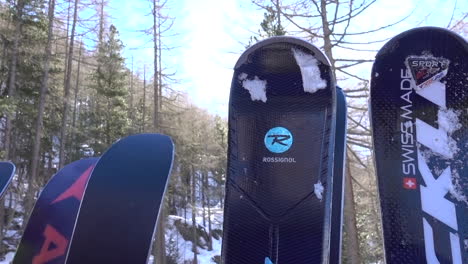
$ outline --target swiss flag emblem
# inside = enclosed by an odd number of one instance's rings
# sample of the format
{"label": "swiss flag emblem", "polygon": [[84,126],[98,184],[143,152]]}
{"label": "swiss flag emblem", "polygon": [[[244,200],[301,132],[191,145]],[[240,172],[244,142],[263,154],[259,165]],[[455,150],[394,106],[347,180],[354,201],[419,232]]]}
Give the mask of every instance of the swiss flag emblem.
{"label": "swiss flag emblem", "polygon": [[405,189],[409,189],[413,190],[417,188],[417,183],[416,178],[404,178],[403,181],[403,186]]}

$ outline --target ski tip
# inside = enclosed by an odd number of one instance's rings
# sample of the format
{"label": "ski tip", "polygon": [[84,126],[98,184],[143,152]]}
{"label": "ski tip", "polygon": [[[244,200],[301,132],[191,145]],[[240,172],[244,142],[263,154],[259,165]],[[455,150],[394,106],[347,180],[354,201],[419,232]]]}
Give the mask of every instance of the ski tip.
{"label": "ski tip", "polygon": [[468,42],[461,36],[455,32],[445,28],[436,27],[430,26],[424,27],[419,27],[408,30],[401,33],[395,36],[388,41],[379,51],[376,55],[376,58],[383,56],[388,53],[389,53],[399,46],[397,43],[401,40],[411,36],[417,35],[421,36],[426,35],[431,35],[431,37],[435,39],[442,38],[448,38],[446,37],[452,38],[457,41],[461,43],[465,46],[465,49],[468,48]]}
{"label": "ski tip", "polygon": [[136,134],[130,135],[119,140],[117,142],[121,141],[134,140],[139,140],[148,141],[153,140],[159,142],[159,144],[166,143],[172,146],[175,146],[171,137],[163,134],[153,133],[143,133],[141,134]]}
{"label": "ski tip", "polygon": [[8,161],[0,161],[0,198],[2,198],[6,190],[12,181],[16,168],[14,164],[12,162]]}
{"label": "ski tip", "polygon": [[14,165],[15,164],[9,161],[0,161],[0,166],[3,168],[9,168],[12,172],[13,173],[15,172],[16,168],[16,166]]}
{"label": "ski tip", "polygon": [[248,62],[250,55],[259,49],[270,45],[281,44],[286,44],[297,45],[302,47],[310,51],[314,54],[314,57],[327,66],[332,66],[328,58],[319,48],[307,41],[297,37],[285,36],[277,36],[271,37],[260,41],[250,47],[245,51],[243,53],[240,57],[235,65],[234,69],[238,69],[242,65]]}
{"label": "ski tip", "polygon": [[346,108],[347,103],[346,98],[346,96],[342,88],[338,86],[336,86],[337,90],[336,88],[337,100],[338,100],[344,104]]}

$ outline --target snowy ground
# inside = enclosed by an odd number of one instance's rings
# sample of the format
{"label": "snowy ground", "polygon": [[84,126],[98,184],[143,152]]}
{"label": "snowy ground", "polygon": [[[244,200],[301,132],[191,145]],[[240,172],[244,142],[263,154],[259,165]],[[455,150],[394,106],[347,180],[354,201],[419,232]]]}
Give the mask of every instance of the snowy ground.
{"label": "snowy ground", "polygon": [[[180,220],[178,221],[184,222],[184,218],[177,216],[169,216],[167,225],[166,238],[166,244],[174,243],[179,251],[179,258],[178,263],[184,263],[187,261],[193,260],[192,243],[191,241],[187,241],[182,238],[182,236],[175,226],[175,221]],[[213,250],[210,251],[206,248],[198,248],[199,253],[197,257],[199,263],[213,263],[212,258],[216,256],[221,254],[221,238],[218,240],[213,238],[212,243]],[[223,216],[223,212],[221,208],[211,208],[211,213],[212,229],[215,230],[215,229],[222,230]],[[208,227],[203,225],[203,219],[201,215],[201,210],[198,210],[196,220],[197,225],[202,227],[206,230],[208,230]],[[192,226],[191,216],[191,212],[187,212],[187,222],[188,226]]]}
{"label": "snowy ground", "polygon": [[10,252],[6,254],[5,259],[6,260],[0,261],[0,264],[10,264],[12,261],[14,256],[14,252]]}

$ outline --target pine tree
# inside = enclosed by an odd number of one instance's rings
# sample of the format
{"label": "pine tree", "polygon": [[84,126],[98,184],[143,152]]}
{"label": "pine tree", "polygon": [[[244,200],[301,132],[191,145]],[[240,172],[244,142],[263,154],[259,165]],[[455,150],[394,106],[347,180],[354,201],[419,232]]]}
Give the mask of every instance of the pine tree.
{"label": "pine tree", "polygon": [[260,24],[261,29],[258,31],[257,36],[253,36],[250,38],[248,46],[250,46],[255,43],[263,39],[275,36],[284,36],[287,32],[283,26],[281,19],[281,14],[280,10],[279,1],[277,0],[274,6],[269,5],[264,7],[265,11],[264,18]]}
{"label": "pine tree", "polygon": [[124,59],[121,54],[122,53],[123,45],[119,38],[119,34],[115,26],[111,25],[104,41],[100,46],[98,51],[97,60],[100,67],[97,68],[93,76],[96,82],[96,104],[100,105],[94,113],[94,122],[96,122],[94,134],[94,141],[93,148],[96,153],[100,153],[115,141],[127,134],[129,123],[127,112],[127,100],[128,90],[126,86],[126,69],[124,63]]}

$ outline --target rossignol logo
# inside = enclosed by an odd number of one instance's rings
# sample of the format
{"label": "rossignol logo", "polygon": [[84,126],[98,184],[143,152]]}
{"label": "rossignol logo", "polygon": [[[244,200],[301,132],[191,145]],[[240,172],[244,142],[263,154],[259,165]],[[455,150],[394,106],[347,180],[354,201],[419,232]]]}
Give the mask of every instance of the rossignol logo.
{"label": "rossignol logo", "polygon": [[[418,57],[412,56],[407,58],[406,63],[407,69],[401,69],[400,91],[402,92],[400,97],[403,103],[400,109],[400,136],[403,179],[403,188],[410,190],[420,189],[422,211],[450,228],[445,229],[449,233],[452,264],[462,264],[458,222],[455,204],[445,197],[452,187],[452,172],[449,164],[454,155],[451,149],[456,143],[442,127],[436,128],[420,119],[414,117],[412,97],[413,92],[435,104],[442,110],[446,110],[445,85],[438,82],[447,75],[449,63],[448,59],[425,56]],[[434,231],[432,226],[433,220],[423,215],[422,223],[424,232],[425,250],[427,263],[439,263],[436,252],[438,251],[435,241]],[[425,157],[422,147],[446,161],[446,168],[441,168],[441,175],[434,175],[428,164],[430,160]],[[417,170],[422,177],[423,183],[417,183]]]}
{"label": "rossignol logo", "polygon": [[270,129],[266,134],[264,140],[265,145],[270,152],[277,153],[283,153],[290,149],[293,143],[293,136],[289,130],[283,127],[277,127]]}
{"label": "rossignol logo", "polygon": [[428,55],[426,56],[411,56],[407,58],[406,63],[407,66],[410,71],[416,86],[417,87],[422,89],[423,88],[435,81],[439,81],[446,76],[448,70],[449,62],[447,59],[438,57],[438,58]]}
{"label": "rossignol logo", "polygon": [[[268,131],[265,135],[264,140],[265,147],[271,152],[276,154],[280,154],[285,152],[289,150],[293,144],[293,136],[291,132],[287,129],[283,127],[274,127]],[[287,157],[263,157],[263,162],[268,163],[296,163],[295,158]]]}
{"label": "rossignol logo", "polygon": [[263,157],[263,159],[262,161],[266,163],[296,163],[295,158],[281,157]]}

